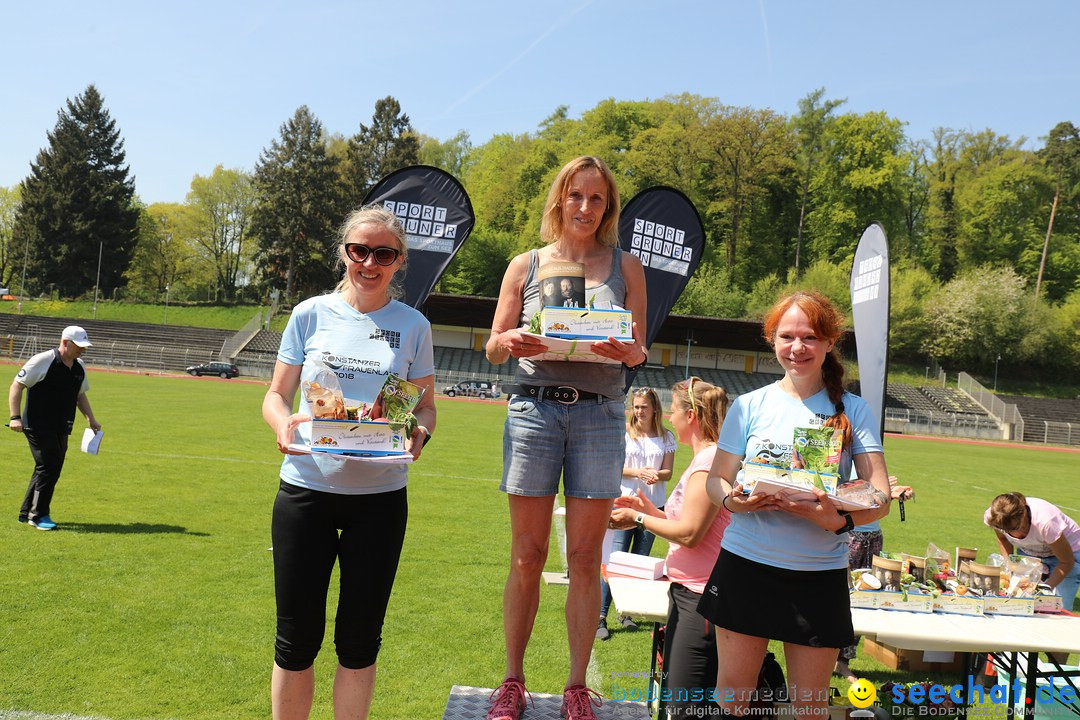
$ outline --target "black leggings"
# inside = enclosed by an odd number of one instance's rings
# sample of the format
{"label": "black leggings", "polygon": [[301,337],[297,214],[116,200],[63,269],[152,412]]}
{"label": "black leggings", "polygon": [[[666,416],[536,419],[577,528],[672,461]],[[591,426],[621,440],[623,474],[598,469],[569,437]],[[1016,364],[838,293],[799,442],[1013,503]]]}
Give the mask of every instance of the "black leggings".
{"label": "black leggings", "polygon": [[[715,627],[697,612],[697,606],[702,596],[674,582],[669,589],[671,607],[665,633],[664,663],[666,692],[670,694],[671,700],[660,703],[670,719],[720,717],[715,699],[718,660],[717,656]],[[662,711],[659,717],[666,717]]]}
{"label": "black leggings", "polygon": [[340,587],[335,629],[335,644],[339,663],[347,669],[359,669],[374,665],[381,643],[381,631],[404,539],[408,511],[406,490],[364,495],[344,495],[309,490],[282,482],[274,504],[272,524],[273,555],[277,609],[276,664],[285,670],[298,671],[311,667],[321,647],[326,623],[327,594],[335,560],[339,561]]}

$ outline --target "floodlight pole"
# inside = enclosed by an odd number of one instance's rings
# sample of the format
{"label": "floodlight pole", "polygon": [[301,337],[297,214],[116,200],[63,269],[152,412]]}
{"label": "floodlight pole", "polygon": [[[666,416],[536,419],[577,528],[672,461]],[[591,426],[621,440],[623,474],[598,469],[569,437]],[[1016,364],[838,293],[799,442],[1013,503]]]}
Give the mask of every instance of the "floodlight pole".
{"label": "floodlight pole", "polygon": [[97,274],[95,282],[95,293],[93,309],[93,319],[96,319],[97,304],[99,291],[100,272],[101,266],[103,247],[103,240],[99,244],[99,261],[97,269]]}
{"label": "floodlight pole", "polygon": [[1000,353],[998,353],[995,361],[994,380],[994,385],[993,389],[996,394],[997,389],[998,367],[1001,357]]}
{"label": "floodlight pole", "polygon": [[168,325],[167,324],[167,320],[169,301],[169,291],[170,287],[169,284],[166,284],[165,289],[165,311],[164,324]]}
{"label": "floodlight pole", "polygon": [[694,342],[691,336],[688,335],[687,340],[687,347],[686,362],[685,377],[687,380],[690,376],[689,368],[690,366],[691,344]]}

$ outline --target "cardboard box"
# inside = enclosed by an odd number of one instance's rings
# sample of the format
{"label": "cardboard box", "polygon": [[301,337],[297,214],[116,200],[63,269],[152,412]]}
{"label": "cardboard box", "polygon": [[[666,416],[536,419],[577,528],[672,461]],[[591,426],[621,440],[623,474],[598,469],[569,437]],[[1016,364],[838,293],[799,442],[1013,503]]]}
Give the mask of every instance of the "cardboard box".
{"label": "cardboard box", "polygon": [[606,566],[607,572],[616,574],[655,580],[663,576],[665,567],[665,558],[654,557],[634,554],[623,551],[615,551],[610,554]]}
{"label": "cardboard box", "polygon": [[1023,616],[1030,616],[1034,614],[1035,602],[1033,597],[1015,597],[983,596],[983,610],[985,614],[993,614]]}
{"label": "cardboard box", "polygon": [[811,489],[815,487],[814,481],[815,477],[820,478],[826,492],[834,495],[838,484],[839,476],[825,472],[817,473],[805,470],[786,468],[751,462],[744,462],[742,484],[746,487],[751,487],[752,482],[756,487],[757,481],[780,483],[798,488]]}
{"label": "cardboard box", "polygon": [[1063,600],[1061,596],[1057,595],[1038,595],[1034,597],[1035,606],[1033,610],[1037,613],[1059,613],[1063,611]]}
{"label": "cardboard box", "polygon": [[929,654],[929,661],[924,651],[899,649],[883,643],[878,642],[866,637],[863,642],[863,649],[866,654],[891,669],[912,672],[933,672],[950,673],[963,672],[963,658],[961,653],[953,653],[951,660],[944,659],[950,654],[935,653]]}
{"label": "cardboard box", "polygon": [[329,451],[345,451],[378,455],[404,454],[405,450],[405,437],[403,432],[391,429],[388,423],[382,422],[343,420],[313,419],[311,431],[311,448]]}
{"label": "cardboard box", "polygon": [[983,598],[975,595],[942,594],[933,599],[933,611],[958,614],[982,616],[984,607]]}
{"label": "cardboard box", "polygon": [[863,608],[874,609],[878,607],[878,598],[880,594],[878,591],[858,590],[852,590],[849,595],[850,607],[855,608]]}
{"label": "cardboard box", "polygon": [[582,340],[602,340],[612,337],[622,341],[632,341],[632,315],[628,310],[546,307],[541,310],[541,333],[546,336]]}
{"label": "cardboard box", "polygon": [[907,601],[903,597],[903,593],[882,590],[875,592],[879,595],[877,609],[894,610],[901,610],[913,612],[929,613],[933,611],[933,599],[931,595],[909,591]]}

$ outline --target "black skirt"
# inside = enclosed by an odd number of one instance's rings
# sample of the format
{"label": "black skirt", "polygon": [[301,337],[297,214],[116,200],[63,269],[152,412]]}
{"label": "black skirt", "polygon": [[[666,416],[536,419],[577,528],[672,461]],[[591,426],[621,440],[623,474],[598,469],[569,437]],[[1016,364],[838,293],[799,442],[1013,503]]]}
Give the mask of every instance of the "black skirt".
{"label": "black skirt", "polygon": [[849,601],[848,570],[844,568],[819,571],[799,571],[773,567],[748,560],[722,549],[698,606],[698,612],[717,626],[737,633],[813,647],[843,648],[855,643]]}

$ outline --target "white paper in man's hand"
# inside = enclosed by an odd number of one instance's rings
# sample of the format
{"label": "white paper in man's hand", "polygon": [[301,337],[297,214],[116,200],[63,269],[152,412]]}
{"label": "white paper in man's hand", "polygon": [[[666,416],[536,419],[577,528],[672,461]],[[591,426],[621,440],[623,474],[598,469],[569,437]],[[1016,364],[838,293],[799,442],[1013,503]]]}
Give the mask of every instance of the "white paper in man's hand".
{"label": "white paper in man's hand", "polygon": [[96,455],[98,453],[103,433],[101,430],[95,431],[87,427],[84,431],[81,444],[81,450],[86,453]]}

